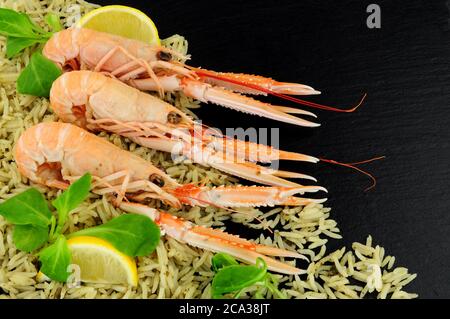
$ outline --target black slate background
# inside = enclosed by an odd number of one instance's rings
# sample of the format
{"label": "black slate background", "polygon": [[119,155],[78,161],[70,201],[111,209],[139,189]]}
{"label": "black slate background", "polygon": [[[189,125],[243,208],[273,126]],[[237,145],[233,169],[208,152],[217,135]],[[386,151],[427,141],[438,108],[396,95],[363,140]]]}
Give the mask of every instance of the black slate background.
{"label": "black slate background", "polygon": [[[422,298],[450,298],[450,219],[449,208],[450,110],[450,45],[449,10],[445,1],[351,1],[233,1],[121,1],[96,1],[102,4],[121,4],[134,6],[149,14],[158,26],[161,38],[178,32],[188,39],[192,65],[223,71],[245,72],[270,76],[281,80],[305,83],[321,90],[323,94],[310,100],[341,106],[354,104],[363,92],[368,92],[368,99],[357,112],[350,114],[315,111],[322,126],[316,129],[306,129],[246,115],[212,105],[206,105],[197,113],[207,124],[221,128],[232,127],[280,127],[282,149],[346,161],[355,161],[385,154],[386,160],[370,164],[365,167],[377,176],[378,184],[375,190],[364,192],[369,180],[346,169],[324,164],[283,163],[282,167],[315,175],[330,192],[328,202],[344,236],[343,240],[330,242],[330,247],[348,246],[354,241],[364,241],[368,233],[391,254],[397,256],[397,265],[403,265],[420,276],[407,287],[409,291],[418,292]],[[366,6],[372,2],[381,5],[382,29],[368,29],[366,25]],[[243,230],[233,227],[235,233]]]}

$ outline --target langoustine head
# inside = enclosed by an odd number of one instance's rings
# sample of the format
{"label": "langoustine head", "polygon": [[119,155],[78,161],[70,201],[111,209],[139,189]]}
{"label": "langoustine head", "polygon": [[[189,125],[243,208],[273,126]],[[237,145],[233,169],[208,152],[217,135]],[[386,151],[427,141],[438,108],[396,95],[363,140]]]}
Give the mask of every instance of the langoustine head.
{"label": "langoustine head", "polygon": [[179,186],[177,182],[145,160],[131,153],[117,147],[111,143],[76,126],[64,123],[51,122],[49,123],[41,123],[26,130],[19,139],[15,148],[15,159],[20,173],[34,182],[51,187],[66,188],[72,182],[84,174],[89,172],[94,178],[93,191],[100,194],[116,193],[120,197],[125,196],[125,192],[137,192],[148,191],[149,195],[167,202],[175,206],[179,206],[179,202],[176,198],[164,191],[161,187],[174,187]]}
{"label": "langoustine head", "polygon": [[123,83],[101,73],[89,71],[75,71],[61,75],[53,84],[50,93],[50,99],[52,108],[63,121],[75,124],[84,128],[88,127],[92,129],[102,125],[112,124],[123,123],[153,123],[166,126],[170,129],[185,128],[193,127],[193,121],[185,114],[175,107],[149,94],[144,93]]}
{"label": "langoustine head", "polygon": [[57,64],[62,70],[94,69],[101,62],[103,58],[109,54],[114,53],[113,59],[109,59],[102,65],[103,70],[111,72],[122,66],[130,61],[129,55],[147,61],[170,61],[172,58],[170,50],[160,46],[144,44],[143,42],[85,28],[72,27],[56,33],[48,40],[43,49],[43,55]]}

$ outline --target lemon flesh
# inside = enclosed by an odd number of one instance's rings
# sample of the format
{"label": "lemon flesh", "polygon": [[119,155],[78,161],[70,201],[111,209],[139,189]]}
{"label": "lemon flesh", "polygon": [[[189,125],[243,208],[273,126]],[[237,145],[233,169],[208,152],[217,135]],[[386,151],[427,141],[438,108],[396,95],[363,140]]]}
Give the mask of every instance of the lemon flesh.
{"label": "lemon flesh", "polygon": [[148,44],[160,45],[160,41],[157,29],[152,20],[145,14],[141,11],[130,7],[118,5],[112,5],[110,6],[105,6],[94,10],[82,17],[76,26],[113,34],[132,39],[139,40]]}
{"label": "lemon flesh", "polygon": [[80,280],[84,282],[96,283],[119,284],[128,284],[136,287],[138,281],[137,268],[134,259],[122,253],[115,248],[108,242],[99,238],[88,236],[73,237],[67,241],[72,255],[72,263],[80,266]]}

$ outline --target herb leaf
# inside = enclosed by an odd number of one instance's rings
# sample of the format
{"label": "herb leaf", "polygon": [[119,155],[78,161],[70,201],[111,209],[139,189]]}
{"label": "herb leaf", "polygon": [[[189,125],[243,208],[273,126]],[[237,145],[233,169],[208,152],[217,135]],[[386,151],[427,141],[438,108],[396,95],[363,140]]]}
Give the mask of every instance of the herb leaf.
{"label": "herb leaf", "polygon": [[40,192],[33,188],[31,188],[11,198],[0,204],[0,215],[4,216],[9,222],[18,225],[30,225],[46,227],[50,224],[52,214],[49,209],[46,201],[44,197]]}
{"label": "herb leaf", "polygon": [[222,268],[227,266],[238,265],[238,262],[231,256],[225,253],[218,253],[213,256],[212,261],[212,267],[215,272],[219,271]]}
{"label": "herb leaf", "polygon": [[0,34],[7,36],[19,37],[34,38],[40,37],[33,32],[38,28],[31,22],[31,19],[26,15],[22,13],[17,12],[13,10],[4,8],[0,8]]}
{"label": "herb leaf", "polygon": [[6,55],[9,59],[15,56],[20,52],[26,48],[31,46],[37,43],[41,43],[42,41],[38,39],[34,38],[15,37],[9,36],[7,39],[6,51]]}
{"label": "herb leaf", "polygon": [[70,211],[74,209],[79,205],[86,199],[89,194],[91,183],[91,175],[87,173],[73,183],[60,195],[52,202],[53,206],[57,209],[58,215],[58,223],[57,232],[61,230],[64,225],[66,221]]}
{"label": "herb leaf", "polygon": [[47,37],[47,38],[51,36],[51,33],[47,32],[41,28],[41,27],[34,23],[30,17],[25,13],[19,12],[20,16],[21,15],[28,20],[29,24],[30,24],[32,29],[39,34],[39,36]]}
{"label": "herb leaf", "polygon": [[[34,23],[28,15],[24,13],[17,12],[13,10],[2,8],[0,8],[0,34],[8,37],[7,40],[6,52],[7,58],[12,58],[24,49],[37,43],[45,43],[53,33],[47,32]],[[47,22],[52,24],[53,27],[58,29],[59,19],[55,19],[53,14],[49,14],[46,18]]]}
{"label": "herb leaf", "polygon": [[48,239],[49,235],[48,231],[48,227],[35,226],[31,225],[15,225],[13,233],[13,238],[15,246],[21,251],[30,252],[41,247]]}
{"label": "herb leaf", "polygon": [[61,30],[63,28],[60,22],[60,19],[58,15],[52,13],[48,13],[45,17],[45,21],[50,27],[53,32],[57,32]]}
{"label": "herb leaf", "polygon": [[212,282],[212,292],[213,298],[220,298],[224,294],[234,292],[253,285],[260,282],[264,282],[267,274],[267,267],[264,261],[260,258],[258,258],[256,265],[232,265],[221,268],[216,274]]}
{"label": "herb leaf", "polygon": [[61,282],[66,282],[69,275],[69,273],[67,270],[71,262],[71,254],[66,239],[63,235],[59,235],[56,241],[51,245],[45,248],[38,254],[39,260],[41,263],[41,271],[48,277],[54,280]]}
{"label": "herb leaf", "polygon": [[125,214],[111,220],[103,225],[78,231],[69,235],[69,238],[77,236],[91,236],[101,238],[109,242],[117,249],[123,253],[131,257],[140,256],[145,256],[151,253],[156,247],[160,238],[160,229],[151,219],[143,215],[131,214]]}
{"label": "herb leaf", "polygon": [[17,91],[22,94],[27,94],[44,97],[49,97],[49,93],[53,82],[62,74],[61,70],[51,61],[46,58],[39,52],[35,52],[31,57],[30,63],[27,65],[21,73],[17,81]]}

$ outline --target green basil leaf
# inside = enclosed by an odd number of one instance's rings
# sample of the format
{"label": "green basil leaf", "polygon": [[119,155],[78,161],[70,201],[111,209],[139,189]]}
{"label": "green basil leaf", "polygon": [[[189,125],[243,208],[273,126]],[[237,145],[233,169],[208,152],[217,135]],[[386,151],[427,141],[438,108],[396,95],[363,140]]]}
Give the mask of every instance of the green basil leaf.
{"label": "green basil leaf", "polygon": [[253,285],[264,280],[267,273],[267,268],[264,262],[260,259],[259,263],[262,261],[264,265],[263,267],[259,267],[254,265],[235,265],[229,266],[222,268],[218,271],[213,279],[212,284],[212,294],[214,298],[220,298],[224,294],[234,292]]}
{"label": "green basil leaf", "polygon": [[13,10],[4,8],[0,8],[0,34],[7,36],[20,37],[24,37],[28,38],[33,37],[37,38],[40,36],[34,33],[34,25],[31,21],[28,16],[22,13],[17,12]]}
{"label": "green basil leaf", "polygon": [[111,220],[103,225],[78,231],[69,235],[69,238],[76,236],[91,236],[101,238],[109,242],[117,249],[123,253],[131,257],[140,256],[145,256],[151,253],[156,247],[160,238],[160,229],[151,219],[143,215],[131,214],[125,214]]}
{"label": "green basil leaf", "polygon": [[15,246],[21,251],[30,252],[41,247],[48,239],[49,235],[48,231],[48,227],[35,226],[31,225],[14,225],[13,238]]}
{"label": "green basil leaf", "polygon": [[53,280],[61,282],[66,282],[69,275],[68,268],[71,262],[71,254],[66,239],[63,235],[59,235],[55,242],[51,245],[43,249],[38,255],[39,260],[41,263],[41,267],[40,271]]}
{"label": "green basil leaf", "polygon": [[71,210],[75,209],[79,205],[86,199],[89,194],[91,183],[91,175],[87,173],[73,183],[60,195],[52,202],[53,206],[57,209],[58,213],[58,230],[60,230],[64,225]]}
{"label": "green basil leaf", "polygon": [[35,52],[31,57],[30,63],[26,66],[19,76],[17,83],[17,89],[19,93],[33,95],[35,96],[48,97],[52,84],[62,73],[60,69],[51,61],[46,58],[39,52]]}
{"label": "green basil leaf", "polygon": [[215,272],[216,272],[222,268],[227,266],[238,265],[238,262],[231,256],[225,253],[216,253],[212,258],[212,267]]}
{"label": "green basil leaf", "polygon": [[40,34],[44,37],[48,37],[47,38],[51,36],[51,33],[47,32],[41,28],[41,27],[34,23],[28,15],[24,13],[18,13],[28,20],[29,23],[34,31]]}
{"label": "green basil leaf", "polygon": [[46,201],[44,197],[40,192],[33,188],[31,188],[11,198],[0,204],[0,215],[4,216],[10,223],[18,225],[32,225],[36,226],[47,227],[50,223],[52,215],[49,209]]}
{"label": "green basil leaf", "polygon": [[7,38],[6,51],[6,55],[8,59],[9,59],[15,56],[19,53],[26,48],[31,46],[37,43],[41,43],[42,41],[38,39],[34,38],[26,38],[14,37],[10,36]]}
{"label": "green basil leaf", "polygon": [[62,30],[63,28],[61,24],[60,19],[58,15],[52,13],[48,13],[45,17],[45,21],[50,27],[53,32],[57,32]]}

